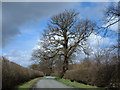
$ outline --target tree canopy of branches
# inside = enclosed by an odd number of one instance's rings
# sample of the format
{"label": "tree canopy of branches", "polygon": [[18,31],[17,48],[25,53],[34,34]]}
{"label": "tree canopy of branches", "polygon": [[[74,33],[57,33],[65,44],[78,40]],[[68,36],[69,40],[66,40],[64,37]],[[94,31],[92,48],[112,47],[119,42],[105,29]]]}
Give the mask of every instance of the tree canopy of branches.
{"label": "tree canopy of branches", "polygon": [[40,58],[40,60],[54,60],[58,59],[63,60],[63,66],[62,74],[61,76],[65,75],[64,74],[68,69],[69,62],[72,55],[76,52],[78,46],[79,47],[84,48],[84,46],[85,42],[90,35],[97,29],[96,24],[92,22],[89,20],[83,20],[78,18],[79,13],[77,11],[73,10],[65,10],[65,11],[59,14],[52,17],[51,18],[48,23],[47,28],[43,34],[41,41],[40,45],[39,43],[40,47],[38,50],[37,49],[33,56],[36,57]]}
{"label": "tree canopy of branches", "polygon": [[118,3],[111,4],[106,11],[105,14],[107,18],[106,21],[106,23],[110,23],[105,27],[107,28],[119,22],[120,20],[120,2],[116,2]]}

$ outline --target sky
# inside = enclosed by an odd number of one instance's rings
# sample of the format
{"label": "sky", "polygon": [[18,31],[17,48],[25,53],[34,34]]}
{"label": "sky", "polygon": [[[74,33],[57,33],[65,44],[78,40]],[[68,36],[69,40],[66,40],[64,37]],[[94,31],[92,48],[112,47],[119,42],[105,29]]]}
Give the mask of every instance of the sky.
{"label": "sky", "polygon": [[[31,55],[34,49],[35,49],[39,46],[37,44],[43,32],[47,25],[47,21],[51,18],[50,17],[64,11],[66,9],[75,9],[80,12],[80,13],[79,17],[83,19],[89,19],[95,22],[100,25],[104,24],[102,23],[104,16],[104,12],[106,8],[111,4],[107,2],[103,3],[104,2],[3,2],[2,5],[2,49],[0,49],[1,52],[2,50],[2,55],[9,59],[9,60],[21,65],[25,67],[27,67],[33,63],[31,60]],[[91,34],[91,35],[88,39],[88,44],[89,42],[91,47],[96,49],[99,48],[97,45],[98,40],[102,46],[107,46],[112,45],[116,43],[116,39],[117,37],[113,35],[113,37],[104,37],[99,34],[100,35]],[[112,34],[116,34],[117,30],[117,24],[109,28],[112,32]]]}

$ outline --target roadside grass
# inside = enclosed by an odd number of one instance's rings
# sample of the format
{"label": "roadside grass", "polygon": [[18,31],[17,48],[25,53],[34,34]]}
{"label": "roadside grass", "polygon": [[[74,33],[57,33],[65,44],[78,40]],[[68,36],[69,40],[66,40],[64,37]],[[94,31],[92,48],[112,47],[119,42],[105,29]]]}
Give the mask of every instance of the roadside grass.
{"label": "roadside grass", "polygon": [[75,82],[71,82],[71,81],[66,79],[62,79],[57,77],[56,80],[57,80],[65,84],[78,88],[82,88],[91,89],[89,90],[93,89],[102,90],[107,90],[104,88],[97,87],[95,86],[87,85],[80,83],[73,81]]}
{"label": "roadside grass", "polygon": [[16,88],[17,90],[21,90],[21,88],[25,88],[23,89],[28,90],[31,88],[32,88],[33,85],[39,80],[43,78],[44,77],[39,77],[34,79],[33,79],[29,81],[17,86]]}

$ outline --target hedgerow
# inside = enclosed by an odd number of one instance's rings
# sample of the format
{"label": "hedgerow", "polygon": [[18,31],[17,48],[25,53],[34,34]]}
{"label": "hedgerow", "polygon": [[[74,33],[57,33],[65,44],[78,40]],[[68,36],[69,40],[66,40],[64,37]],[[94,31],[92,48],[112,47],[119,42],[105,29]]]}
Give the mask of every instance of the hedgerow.
{"label": "hedgerow", "polygon": [[35,70],[32,70],[21,66],[8,60],[4,58],[3,57],[2,64],[2,88],[14,88],[15,86],[30,80],[31,79],[45,75],[43,73],[43,72]]}

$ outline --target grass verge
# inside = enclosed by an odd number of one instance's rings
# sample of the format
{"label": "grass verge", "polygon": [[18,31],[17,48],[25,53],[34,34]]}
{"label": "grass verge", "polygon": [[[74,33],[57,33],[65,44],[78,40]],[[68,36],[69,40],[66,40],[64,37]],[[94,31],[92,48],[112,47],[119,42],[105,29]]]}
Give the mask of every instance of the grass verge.
{"label": "grass verge", "polygon": [[25,88],[25,90],[29,90],[30,87],[31,89],[33,85],[39,80],[43,78],[44,77],[40,77],[36,78],[24,83],[24,84],[19,85],[15,88],[18,90],[21,90],[21,88]]}
{"label": "grass verge", "polygon": [[65,79],[57,78],[55,79],[65,84],[78,88],[82,88],[91,89],[89,90],[94,89],[101,90],[105,90],[105,88],[96,87],[96,86],[87,85],[80,83],[73,81],[75,82],[70,82],[72,81]]}

